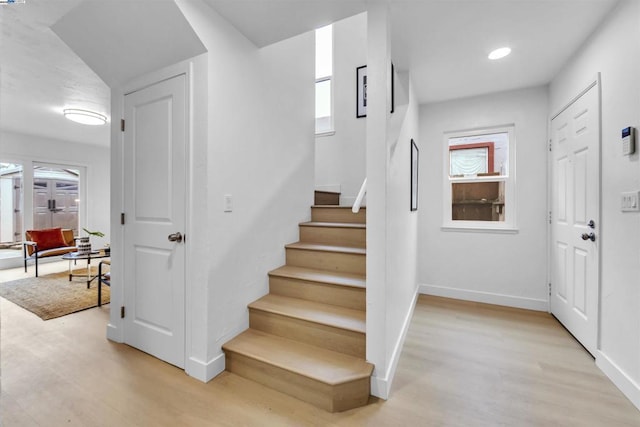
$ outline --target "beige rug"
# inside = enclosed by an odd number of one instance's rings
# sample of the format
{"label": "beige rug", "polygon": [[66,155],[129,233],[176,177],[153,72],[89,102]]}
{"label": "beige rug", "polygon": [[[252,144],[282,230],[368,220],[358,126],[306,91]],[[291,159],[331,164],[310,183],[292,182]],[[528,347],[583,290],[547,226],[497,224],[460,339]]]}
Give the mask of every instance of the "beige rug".
{"label": "beige rug", "polygon": [[[97,279],[92,281],[90,289],[86,288],[86,281],[81,278],[74,278],[73,281],[69,281],[67,272],[52,274],[0,283],[0,296],[18,305],[35,314],[44,320],[48,320],[97,306]],[[110,290],[108,286],[102,285],[102,305],[110,302]]]}

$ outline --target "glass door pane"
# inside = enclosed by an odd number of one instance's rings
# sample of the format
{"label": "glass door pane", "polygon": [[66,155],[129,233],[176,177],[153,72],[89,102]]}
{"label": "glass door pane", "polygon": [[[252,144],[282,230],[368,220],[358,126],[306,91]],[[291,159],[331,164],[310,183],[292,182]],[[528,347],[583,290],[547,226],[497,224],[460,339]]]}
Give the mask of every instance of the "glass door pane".
{"label": "glass door pane", "polygon": [[0,163],[0,258],[6,258],[17,257],[21,255],[21,246],[23,230],[23,165],[14,163]]}
{"label": "glass door pane", "polygon": [[78,235],[78,214],[80,170],[71,168],[40,165],[35,165],[34,170],[33,199],[33,229],[40,229],[57,227],[73,229],[74,235]]}

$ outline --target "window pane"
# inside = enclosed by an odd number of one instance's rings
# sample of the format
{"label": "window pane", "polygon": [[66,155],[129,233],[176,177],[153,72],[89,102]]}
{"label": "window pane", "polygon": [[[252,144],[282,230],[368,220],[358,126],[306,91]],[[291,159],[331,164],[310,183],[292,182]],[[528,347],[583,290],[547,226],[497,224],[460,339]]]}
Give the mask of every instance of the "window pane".
{"label": "window pane", "polygon": [[[509,134],[505,132],[465,136],[449,138],[448,143],[450,159],[450,169],[449,173],[450,177],[461,176],[469,176],[483,174],[502,176],[508,176],[509,142]],[[486,161],[483,161],[482,156],[486,156]]]}
{"label": "window pane", "polygon": [[316,36],[316,79],[317,79],[333,75],[332,74],[332,25],[329,25],[316,30],[315,34]]}
{"label": "window pane", "polygon": [[326,80],[316,83],[316,127],[315,132],[318,133],[328,132],[332,130],[331,103],[331,80]]}
{"label": "window pane", "polygon": [[505,221],[504,185],[504,181],[488,182],[452,183],[451,199],[452,207],[452,220],[479,221]]}
{"label": "window pane", "polygon": [[331,80],[324,80],[316,83],[316,111],[315,118],[327,117],[331,116]]}
{"label": "window pane", "polygon": [[18,257],[22,254],[20,242],[23,240],[22,232],[23,216],[23,168],[21,164],[5,163],[0,163],[0,258]]}
{"label": "window pane", "polygon": [[483,174],[488,173],[489,167],[488,163],[489,159],[488,152],[489,152],[488,148],[470,148],[466,149],[461,149],[450,151],[450,172],[451,176],[465,176]]}

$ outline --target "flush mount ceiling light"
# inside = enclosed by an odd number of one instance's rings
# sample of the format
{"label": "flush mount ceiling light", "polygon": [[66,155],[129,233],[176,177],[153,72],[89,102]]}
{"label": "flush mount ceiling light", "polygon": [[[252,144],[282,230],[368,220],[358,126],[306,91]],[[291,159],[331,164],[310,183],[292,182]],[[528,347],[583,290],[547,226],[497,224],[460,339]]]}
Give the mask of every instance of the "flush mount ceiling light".
{"label": "flush mount ceiling light", "polygon": [[98,113],[86,110],[76,109],[66,109],[62,111],[66,118],[75,122],[88,125],[104,125],[106,122],[106,117]]}
{"label": "flush mount ceiling light", "polygon": [[511,49],[508,47],[502,47],[492,51],[488,56],[489,59],[494,60],[500,59],[505,57],[511,53]]}

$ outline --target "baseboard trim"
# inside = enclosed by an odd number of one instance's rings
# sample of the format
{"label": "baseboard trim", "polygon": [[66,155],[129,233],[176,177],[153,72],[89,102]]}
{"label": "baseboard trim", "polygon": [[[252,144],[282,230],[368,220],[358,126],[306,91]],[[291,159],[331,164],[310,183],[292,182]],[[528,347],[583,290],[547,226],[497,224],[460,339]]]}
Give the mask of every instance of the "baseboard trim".
{"label": "baseboard trim", "polygon": [[422,284],[419,288],[420,294],[430,295],[450,298],[469,301],[484,303],[531,310],[549,312],[548,300],[526,298],[500,294],[476,291],[431,285]]}
{"label": "baseboard trim", "polygon": [[114,325],[110,323],[107,326],[106,335],[108,340],[118,343],[122,343],[125,341],[124,340],[121,328],[119,328]]}
{"label": "baseboard trim", "polygon": [[387,400],[389,396],[391,388],[401,353],[416,305],[419,294],[417,286],[408,312],[404,320],[401,333],[395,345],[387,371],[382,378],[374,373],[371,378],[371,395],[375,396],[382,399]]}
{"label": "baseboard trim", "polygon": [[206,383],[221,373],[225,370],[225,353],[221,353],[208,362],[204,362],[194,357],[189,357],[187,361],[187,365],[185,368],[185,372],[190,376]]}
{"label": "baseboard trim", "polygon": [[640,385],[627,375],[620,367],[601,351],[598,351],[596,357],[596,365],[633,404],[637,408],[640,410]]}

